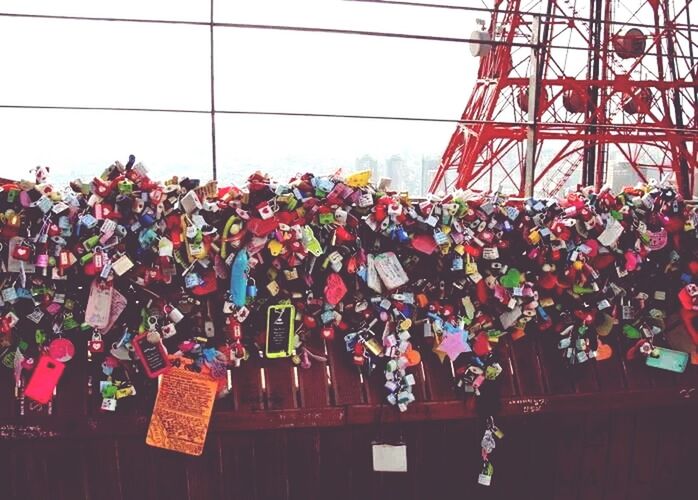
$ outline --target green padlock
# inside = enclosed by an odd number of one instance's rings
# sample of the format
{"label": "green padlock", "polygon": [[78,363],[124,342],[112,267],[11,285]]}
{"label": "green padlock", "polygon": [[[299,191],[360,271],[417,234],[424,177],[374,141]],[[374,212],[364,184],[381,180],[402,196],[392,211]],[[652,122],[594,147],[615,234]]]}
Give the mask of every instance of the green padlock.
{"label": "green padlock", "polygon": [[622,330],[625,336],[629,339],[639,339],[641,338],[641,334],[639,330],[635,327],[633,325],[627,324],[623,326]]}
{"label": "green padlock", "polygon": [[328,213],[322,213],[318,214],[318,220],[319,224],[324,225],[332,224],[335,222],[335,218],[334,213],[330,212],[326,212]]}
{"label": "green padlock", "polygon": [[117,186],[118,190],[121,194],[131,194],[133,191],[134,184],[130,180],[126,179],[119,182]]}
{"label": "green padlock", "polygon": [[100,235],[93,235],[85,240],[83,243],[83,247],[88,251],[99,245]]}

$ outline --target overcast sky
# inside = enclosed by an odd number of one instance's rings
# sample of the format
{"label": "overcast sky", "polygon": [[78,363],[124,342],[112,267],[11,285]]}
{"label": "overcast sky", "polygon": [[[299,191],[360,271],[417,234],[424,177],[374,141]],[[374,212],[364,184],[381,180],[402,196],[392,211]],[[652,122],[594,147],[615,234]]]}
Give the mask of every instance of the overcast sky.
{"label": "overcast sky", "polygon": [[[459,118],[471,89],[477,61],[470,55],[467,44],[360,36],[226,28],[215,29],[216,107],[221,110],[270,111]],[[0,64],[3,69],[0,87],[2,105],[105,106],[205,110],[210,107],[209,27],[135,23],[94,22],[0,17]],[[2,153],[0,176],[17,177],[39,163],[53,166],[53,178],[88,177],[114,160],[134,153],[160,176],[187,171],[211,175],[210,117],[192,114],[1,109],[0,114]],[[278,169],[289,157],[314,169],[352,168],[354,160],[366,152],[381,160],[393,154],[442,154],[453,128],[451,124],[411,123],[390,121],[217,115],[218,164],[221,177],[229,179],[252,164]],[[477,17],[470,12],[337,1],[217,1],[215,21],[226,22],[340,28],[468,38]],[[207,21],[210,14],[208,2],[180,0],[121,0],[117,2],[93,0],[0,0],[0,12]]]}
{"label": "overcast sky", "polygon": [[[478,63],[464,43],[363,36],[220,27],[215,29],[215,94],[217,110],[346,114],[459,119],[473,86]],[[18,18],[0,15],[0,104],[15,105],[125,107],[197,110],[210,110],[210,59],[208,26]],[[54,181],[63,182],[77,176],[89,179],[113,161],[135,153],[158,178],[185,172],[205,179],[211,176],[211,120],[207,114],[173,113],[0,109],[0,176],[21,177],[38,164],[52,166]],[[299,170],[323,172],[352,168],[356,159],[367,153],[382,162],[394,153],[417,159],[424,155],[440,157],[455,127],[448,123],[217,114],[216,122],[217,154],[220,179],[240,181],[256,167],[285,178]],[[214,11],[216,22],[319,27],[468,38],[484,12],[327,0],[217,0]],[[0,13],[14,13],[199,21],[208,22],[210,15],[209,1],[197,0],[0,0]],[[438,3],[473,6],[491,6],[492,0],[443,0]],[[637,0],[627,0],[618,9],[618,17],[630,17]],[[526,9],[541,1],[525,0]]]}

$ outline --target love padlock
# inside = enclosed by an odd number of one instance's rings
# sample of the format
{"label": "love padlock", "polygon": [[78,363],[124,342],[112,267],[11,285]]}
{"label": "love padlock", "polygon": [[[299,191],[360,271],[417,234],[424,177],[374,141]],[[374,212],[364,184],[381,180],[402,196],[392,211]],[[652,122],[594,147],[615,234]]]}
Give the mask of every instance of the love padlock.
{"label": "love padlock", "polygon": [[104,351],[104,342],[101,335],[97,332],[93,332],[91,340],[88,341],[88,349],[90,353],[100,353]]}

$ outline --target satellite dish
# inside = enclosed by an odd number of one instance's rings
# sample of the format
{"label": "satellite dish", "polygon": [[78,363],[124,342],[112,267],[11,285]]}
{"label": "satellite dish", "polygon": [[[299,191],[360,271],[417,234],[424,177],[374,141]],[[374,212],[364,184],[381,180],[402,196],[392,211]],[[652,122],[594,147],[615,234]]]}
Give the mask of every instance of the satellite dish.
{"label": "satellite dish", "polygon": [[477,30],[472,32],[471,37],[470,48],[471,54],[475,57],[479,57],[484,56],[488,54],[492,47],[493,46],[486,42],[491,42],[492,39],[490,33],[486,31]]}

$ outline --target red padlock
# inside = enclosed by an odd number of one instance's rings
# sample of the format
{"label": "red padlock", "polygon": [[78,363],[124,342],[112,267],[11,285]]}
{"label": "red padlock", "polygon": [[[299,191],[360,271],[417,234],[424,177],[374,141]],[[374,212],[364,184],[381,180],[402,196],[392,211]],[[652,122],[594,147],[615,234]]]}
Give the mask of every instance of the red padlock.
{"label": "red padlock", "polygon": [[332,326],[328,325],[329,326],[326,326],[321,329],[321,333],[322,337],[328,340],[332,340],[334,337],[334,329]]}
{"label": "red padlock", "polygon": [[88,348],[89,352],[94,354],[96,353],[100,353],[104,351],[104,341],[99,333],[95,332],[92,336],[91,340],[88,341]]}
{"label": "red padlock", "polygon": [[353,363],[358,366],[362,366],[365,362],[364,353],[365,349],[362,343],[358,343],[354,345],[353,353],[354,351],[353,358]]}
{"label": "red padlock", "polygon": [[26,262],[28,262],[31,258],[33,253],[32,248],[28,245],[24,243],[21,243],[14,247],[12,254],[13,258]]}

